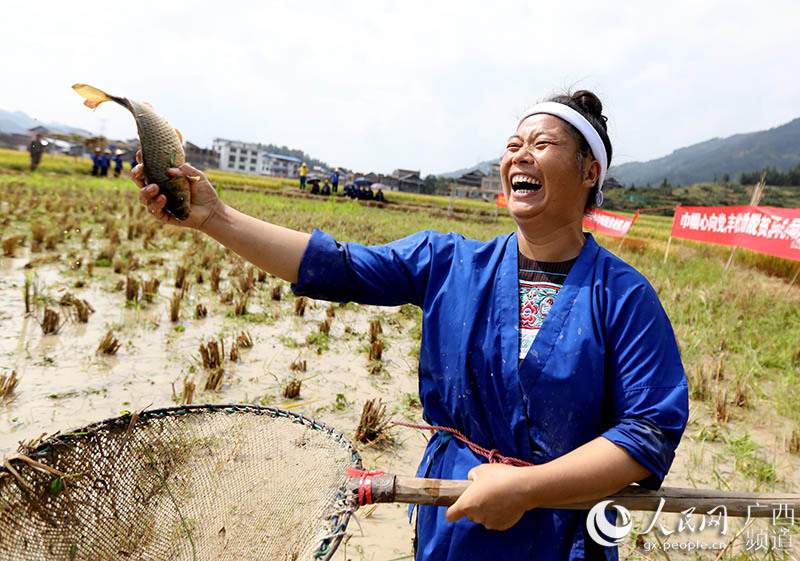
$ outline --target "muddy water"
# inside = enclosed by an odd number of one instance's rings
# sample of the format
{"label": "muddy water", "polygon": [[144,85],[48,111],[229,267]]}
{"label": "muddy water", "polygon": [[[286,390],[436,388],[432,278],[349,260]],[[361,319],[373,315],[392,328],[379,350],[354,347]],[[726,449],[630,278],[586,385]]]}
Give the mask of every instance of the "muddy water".
{"label": "muddy water", "polygon": [[[231,316],[232,305],[222,305],[206,284],[198,285],[190,275],[192,285],[182,307],[182,319],[176,324],[169,320],[169,300],[175,284],[162,270],[136,271],[138,279],[160,274],[163,282],[155,302],[126,307],[124,291],[114,287],[125,276],[98,267],[91,278],[83,271],[71,271],[65,261],[33,269],[40,294],[55,301],[49,305],[64,317],[68,311],[56,303],[66,291],[89,301],[96,310],[86,325],[68,320],[57,335],[44,335],[38,322],[42,309],[26,317],[22,296],[28,254],[21,249],[16,258],[0,258],[0,370],[16,370],[20,381],[12,399],[0,406],[0,455],[14,450],[19,442],[47,433],[68,430],[131,410],[175,405],[172,386],[180,394],[185,376],[196,381],[195,403],[255,403],[289,408],[332,425],[352,438],[364,401],[378,396],[384,399],[393,418],[420,422],[420,412],[403,397],[417,394],[416,361],[411,352],[416,342],[406,335],[414,322],[398,314],[398,309],[358,306],[336,307],[327,349],[318,354],[316,346],[305,344],[307,336],[318,331],[319,322],[326,317],[327,302],[309,302],[303,318],[293,315],[294,299],[287,284],[274,278],[257,285],[257,294],[249,301],[248,312],[273,316],[269,321],[250,321]],[[354,521],[349,526],[350,537],[337,554],[338,558],[390,559],[410,554],[412,531],[401,505],[383,505],[361,512],[361,531]],[[387,447],[360,446],[364,466],[413,475],[425,445],[425,437],[409,429],[393,429],[394,445]],[[198,347],[201,342],[222,337],[228,350],[233,337],[245,329],[255,341],[252,349],[240,349],[239,363],[226,362],[223,388],[218,392],[202,391],[207,374],[202,367]],[[367,369],[368,323],[380,316],[386,348],[383,354],[384,372],[373,376]],[[283,399],[282,386],[291,375],[290,363],[305,359],[308,371],[296,374],[304,380],[298,400]],[[97,355],[97,344],[110,328],[123,344],[115,356]],[[270,299],[270,288],[277,283],[283,285],[283,300],[275,302]],[[201,302],[208,307],[208,318],[193,319],[195,305]],[[79,280],[86,284],[82,289],[74,286]]]}

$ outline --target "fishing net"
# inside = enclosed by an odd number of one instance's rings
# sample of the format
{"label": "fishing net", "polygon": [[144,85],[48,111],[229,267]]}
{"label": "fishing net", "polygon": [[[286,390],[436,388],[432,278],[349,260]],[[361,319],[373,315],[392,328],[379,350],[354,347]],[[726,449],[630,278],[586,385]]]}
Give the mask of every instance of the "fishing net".
{"label": "fishing net", "polygon": [[360,458],[344,436],[308,418],[274,408],[251,406],[188,406],[142,412],[100,422],[74,432],[53,436],[23,455],[7,460],[0,472],[0,558],[6,561],[215,560],[257,561],[329,559],[338,544],[354,507],[344,487],[348,467],[360,467]]}

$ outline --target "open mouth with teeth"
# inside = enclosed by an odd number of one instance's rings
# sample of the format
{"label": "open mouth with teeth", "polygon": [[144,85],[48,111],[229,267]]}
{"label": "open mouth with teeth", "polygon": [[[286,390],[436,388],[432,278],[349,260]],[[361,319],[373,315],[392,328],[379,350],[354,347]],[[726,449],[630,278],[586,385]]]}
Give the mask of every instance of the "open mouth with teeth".
{"label": "open mouth with teeth", "polygon": [[516,193],[523,194],[539,192],[542,188],[541,182],[532,176],[517,174],[511,180],[512,190]]}

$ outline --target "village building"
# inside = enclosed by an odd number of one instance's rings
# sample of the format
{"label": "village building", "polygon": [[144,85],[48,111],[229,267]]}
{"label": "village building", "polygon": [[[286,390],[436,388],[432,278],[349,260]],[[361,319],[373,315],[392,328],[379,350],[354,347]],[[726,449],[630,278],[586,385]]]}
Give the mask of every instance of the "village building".
{"label": "village building", "polygon": [[450,195],[455,197],[472,198],[480,199],[490,201],[494,200],[500,188],[499,164],[493,164],[489,175],[486,174],[479,169],[473,170],[462,175],[450,184]]}
{"label": "village building", "polygon": [[256,175],[265,175],[285,177],[297,177],[301,160],[297,158],[268,152],[267,147],[259,143],[248,143],[240,141],[217,138],[213,141],[212,149],[218,154],[218,168],[223,170]]}
{"label": "village building", "polygon": [[420,193],[424,192],[424,182],[420,176],[420,170],[395,169],[391,175],[379,175],[376,182],[386,186],[386,190],[393,191],[398,191]]}
{"label": "village building", "polygon": [[420,176],[420,170],[395,169],[390,175],[372,172],[364,174],[349,174],[346,181],[351,182],[357,179],[364,179],[373,185],[378,184],[383,191],[400,191],[416,193],[423,193],[425,184],[423,179]]}
{"label": "village building", "polygon": [[207,148],[202,148],[188,141],[184,142],[184,149],[187,162],[197,169],[203,170],[213,168],[217,168],[219,165],[219,155],[215,150]]}
{"label": "village building", "polygon": [[491,165],[490,172],[489,174],[484,176],[481,180],[480,186],[483,190],[497,193],[501,191],[500,168],[499,162]]}

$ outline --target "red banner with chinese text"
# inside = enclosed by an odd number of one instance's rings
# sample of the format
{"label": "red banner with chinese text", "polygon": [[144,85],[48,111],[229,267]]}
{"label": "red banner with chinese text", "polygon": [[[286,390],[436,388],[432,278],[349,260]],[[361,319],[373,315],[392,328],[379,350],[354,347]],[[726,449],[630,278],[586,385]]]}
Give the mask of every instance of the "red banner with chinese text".
{"label": "red banner with chinese text", "polygon": [[777,257],[800,261],[800,209],[745,205],[743,206],[709,207],[692,207],[680,206],[676,207],[673,222],[671,236],[679,238],[727,246],[735,246]]}
{"label": "red banner with chinese text", "polygon": [[583,223],[584,227],[609,236],[618,237],[622,237],[626,235],[639,216],[639,210],[632,216],[626,216],[596,209],[594,209],[584,216]]}

